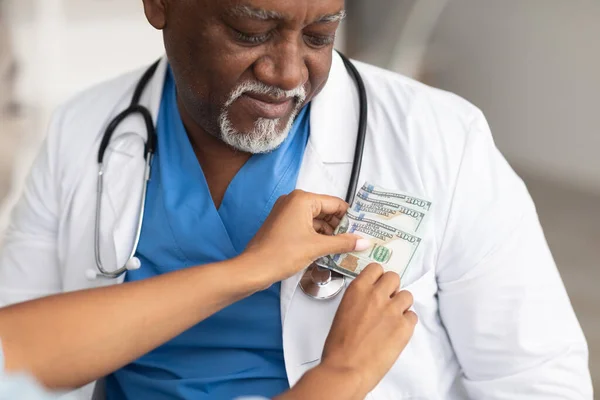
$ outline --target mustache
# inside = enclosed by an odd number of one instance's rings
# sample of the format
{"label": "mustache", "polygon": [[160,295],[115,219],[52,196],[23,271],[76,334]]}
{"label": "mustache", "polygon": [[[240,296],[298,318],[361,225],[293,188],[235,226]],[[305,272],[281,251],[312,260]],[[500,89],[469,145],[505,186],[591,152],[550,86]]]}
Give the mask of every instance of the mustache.
{"label": "mustache", "polygon": [[293,98],[297,105],[303,103],[306,98],[306,89],[302,86],[289,90],[284,90],[277,87],[268,85],[258,81],[246,81],[237,86],[231,93],[224,106],[226,108],[230,106],[234,102],[241,96],[246,93],[253,93],[265,95],[278,99],[289,98]]}

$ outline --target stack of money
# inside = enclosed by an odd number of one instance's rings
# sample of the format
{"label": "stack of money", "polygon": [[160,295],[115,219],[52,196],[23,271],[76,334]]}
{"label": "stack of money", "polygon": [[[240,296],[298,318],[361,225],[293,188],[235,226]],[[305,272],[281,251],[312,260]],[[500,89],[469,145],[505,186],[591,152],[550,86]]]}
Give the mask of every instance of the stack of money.
{"label": "stack of money", "polygon": [[366,182],[358,192],[354,201],[337,228],[334,234],[353,233],[371,241],[371,246],[365,251],[334,255],[320,259],[317,264],[338,272],[346,276],[356,277],[369,263],[380,263],[386,271],[393,271],[403,276],[410,264],[422,240],[422,234],[432,202],[428,200],[395,190],[386,190]]}

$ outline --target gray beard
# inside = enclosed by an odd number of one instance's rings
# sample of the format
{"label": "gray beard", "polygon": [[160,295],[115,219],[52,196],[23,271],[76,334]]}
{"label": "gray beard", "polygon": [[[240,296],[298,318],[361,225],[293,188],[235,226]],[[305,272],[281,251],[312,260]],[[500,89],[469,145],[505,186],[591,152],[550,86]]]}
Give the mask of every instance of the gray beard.
{"label": "gray beard", "polygon": [[[294,89],[285,91],[279,88],[267,85],[258,81],[248,81],[240,84],[233,90],[223,107],[219,116],[218,121],[220,132],[220,139],[233,148],[247,153],[256,154],[271,152],[280,146],[286,139],[306,97],[306,91],[302,85]],[[289,97],[294,98],[295,104],[294,108],[287,121],[283,129],[277,129],[282,119],[274,119],[260,118],[255,121],[254,126],[249,132],[242,132],[238,131],[234,128],[229,115],[230,106],[242,95],[247,92],[251,92],[270,95],[277,98]]]}
{"label": "gray beard", "polygon": [[229,117],[228,110],[224,108],[219,117],[220,139],[231,147],[240,151],[253,154],[268,153],[278,148],[285,140],[288,136],[294,122],[295,118],[300,110],[301,104],[299,102],[292,112],[288,120],[283,129],[277,129],[281,119],[274,119],[260,118],[255,121],[254,126],[249,132],[239,132],[233,126]]}

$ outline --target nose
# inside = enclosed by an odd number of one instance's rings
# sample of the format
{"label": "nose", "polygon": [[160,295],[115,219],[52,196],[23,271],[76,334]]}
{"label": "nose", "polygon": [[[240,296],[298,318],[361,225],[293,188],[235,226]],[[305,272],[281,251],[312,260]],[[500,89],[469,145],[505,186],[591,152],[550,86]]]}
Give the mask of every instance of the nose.
{"label": "nose", "polygon": [[308,79],[308,69],[304,59],[303,51],[295,40],[281,38],[279,42],[273,45],[269,51],[255,62],[254,67],[254,73],[257,79],[265,84],[277,87],[283,90],[291,90],[304,85]]}

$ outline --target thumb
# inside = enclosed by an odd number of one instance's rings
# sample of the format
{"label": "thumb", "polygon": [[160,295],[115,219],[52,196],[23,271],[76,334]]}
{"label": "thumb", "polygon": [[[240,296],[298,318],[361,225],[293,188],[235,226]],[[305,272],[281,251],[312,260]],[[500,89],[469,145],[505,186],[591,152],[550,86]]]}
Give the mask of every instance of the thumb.
{"label": "thumb", "polygon": [[357,251],[363,251],[367,249],[371,246],[371,242],[357,235],[347,233],[333,236],[319,235],[318,244],[319,252],[322,253],[321,256],[336,254],[347,253]]}

